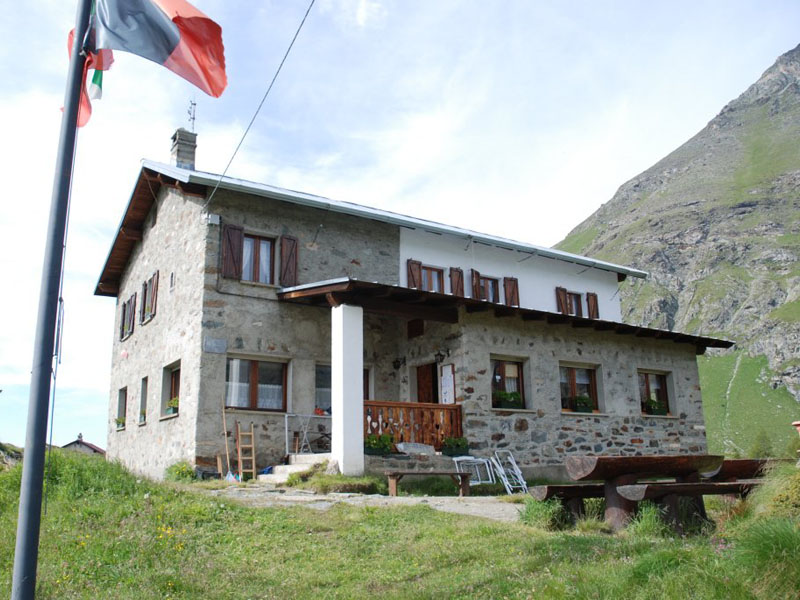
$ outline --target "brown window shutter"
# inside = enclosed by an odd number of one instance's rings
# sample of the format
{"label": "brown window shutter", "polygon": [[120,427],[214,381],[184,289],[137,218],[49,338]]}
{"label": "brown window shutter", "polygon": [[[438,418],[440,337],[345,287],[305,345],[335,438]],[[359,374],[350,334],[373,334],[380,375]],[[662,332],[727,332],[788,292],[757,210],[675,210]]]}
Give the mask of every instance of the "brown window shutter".
{"label": "brown window shutter", "polygon": [[472,298],[477,299],[481,299],[480,282],[480,274],[476,269],[471,269],[471,292]]}
{"label": "brown window shutter", "polygon": [[462,269],[455,267],[450,267],[450,275],[451,293],[455,296],[464,297],[464,278]]}
{"label": "brown window shutter", "polygon": [[151,316],[154,316],[156,313],[157,300],[158,292],[159,272],[157,270],[152,278],[152,285],[151,298],[152,296],[151,305]]}
{"label": "brown window shutter", "polygon": [[599,314],[598,301],[597,294],[590,292],[586,294],[587,299],[588,317],[592,319],[599,319]]}
{"label": "brown window shutter", "polygon": [[518,287],[518,279],[511,277],[505,277],[504,282],[505,303],[509,306],[520,306]]}
{"label": "brown window shutter", "polygon": [[418,289],[422,287],[421,262],[411,259],[407,259],[407,287]]}
{"label": "brown window shutter", "polygon": [[136,300],[138,294],[134,293],[130,300],[131,305],[129,310],[130,322],[130,330],[129,328],[130,333],[133,333],[136,319],[135,320],[136,308]]}
{"label": "brown window shutter", "polygon": [[146,309],[146,305],[147,289],[149,281],[147,281],[142,284],[142,302],[139,309],[139,320],[140,324],[144,322],[146,318],[146,314],[145,313]]}
{"label": "brown window shutter", "polygon": [[243,243],[243,228],[238,226],[230,225],[224,225],[222,229],[222,276],[226,278],[241,279],[242,275]]}
{"label": "brown window shutter", "polygon": [[298,241],[295,237],[285,235],[281,237],[281,257],[280,280],[280,285],[286,287],[294,286],[298,284],[297,270],[298,266]]}
{"label": "brown window shutter", "polygon": [[557,287],[556,289],[557,311],[563,314],[568,314],[567,290],[561,287]]}

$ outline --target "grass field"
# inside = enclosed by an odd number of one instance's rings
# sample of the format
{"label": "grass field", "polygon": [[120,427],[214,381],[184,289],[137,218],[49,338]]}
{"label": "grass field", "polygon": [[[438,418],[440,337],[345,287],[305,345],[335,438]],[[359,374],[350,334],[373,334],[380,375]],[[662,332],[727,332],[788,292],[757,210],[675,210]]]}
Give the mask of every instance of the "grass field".
{"label": "grass field", "polygon": [[[670,537],[641,525],[625,534],[610,535],[593,526],[554,532],[521,523],[505,524],[437,512],[428,508],[372,509],[338,506],[324,513],[304,508],[254,509],[223,502],[188,488],[140,481],[118,466],[90,457],[63,454],[56,457],[49,483],[47,512],[42,525],[38,598],[576,598],[717,598],[721,599],[776,598],[775,593],[800,588],[800,569],[796,560],[776,573],[764,571],[774,553],[800,552],[800,536],[795,519],[766,520],[778,532],[765,536],[742,518],[729,520],[727,529],[712,536]],[[20,470],[15,468],[0,475],[0,596],[9,596]]]}
{"label": "grass field", "polygon": [[765,356],[751,357],[740,351],[722,356],[701,356],[698,360],[709,451],[746,455],[760,431],[765,431],[772,444],[774,454],[783,455],[790,441],[798,435],[790,423],[800,419],[800,405],[785,388],[773,389],[770,385],[771,374]]}

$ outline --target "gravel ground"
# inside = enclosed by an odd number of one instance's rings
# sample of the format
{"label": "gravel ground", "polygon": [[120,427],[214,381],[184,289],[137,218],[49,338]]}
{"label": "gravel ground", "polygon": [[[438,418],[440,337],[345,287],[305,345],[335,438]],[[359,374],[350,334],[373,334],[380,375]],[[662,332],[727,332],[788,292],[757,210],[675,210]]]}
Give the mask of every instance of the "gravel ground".
{"label": "gravel ground", "polygon": [[308,508],[324,511],[339,503],[357,506],[373,506],[386,507],[425,504],[436,510],[509,522],[514,522],[518,520],[521,505],[507,502],[491,496],[450,497],[436,496],[401,496],[395,497],[346,493],[317,494],[302,490],[288,490],[268,485],[249,485],[240,487],[235,486],[209,491],[211,495],[228,498],[252,507],[281,507],[302,505]]}

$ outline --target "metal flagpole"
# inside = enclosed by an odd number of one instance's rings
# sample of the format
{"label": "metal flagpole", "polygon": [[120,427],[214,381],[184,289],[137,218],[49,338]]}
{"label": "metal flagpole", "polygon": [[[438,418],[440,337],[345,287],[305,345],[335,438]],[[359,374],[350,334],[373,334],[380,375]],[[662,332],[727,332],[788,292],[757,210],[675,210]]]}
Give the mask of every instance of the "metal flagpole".
{"label": "metal flagpole", "polygon": [[91,0],[79,0],[63,111],[40,292],[29,400],[29,407],[20,496],[11,600],[33,600],[35,591],[41,512],[46,438],[58,302],[60,276],[63,264],[63,254],[79,106],[85,57],[82,53],[82,46],[89,23]]}

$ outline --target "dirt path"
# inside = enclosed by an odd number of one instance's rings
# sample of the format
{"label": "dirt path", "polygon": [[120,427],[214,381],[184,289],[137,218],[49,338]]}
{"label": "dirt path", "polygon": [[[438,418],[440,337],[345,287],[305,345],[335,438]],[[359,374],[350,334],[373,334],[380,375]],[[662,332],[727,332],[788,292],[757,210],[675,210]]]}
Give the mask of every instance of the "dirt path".
{"label": "dirt path", "polygon": [[368,495],[345,493],[317,494],[300,490],[288,490],[265,485],[249,485],[245,487],[234,486],[208,492],[214,496],[228,498],[252,507],[282,507],[299,505],[318,510],[326,510],[337,504],[341,503],[357,506],[371,506],[386,507],[425,504],[436,510],[509,522],[518,521],[521,505],[509,503],[492,496],[451,497],[429,496],[405,496],[393,497],[378,495]]}

